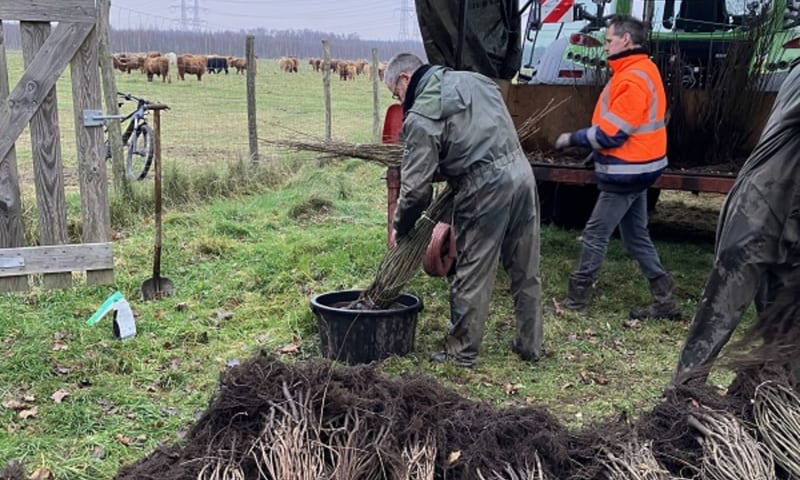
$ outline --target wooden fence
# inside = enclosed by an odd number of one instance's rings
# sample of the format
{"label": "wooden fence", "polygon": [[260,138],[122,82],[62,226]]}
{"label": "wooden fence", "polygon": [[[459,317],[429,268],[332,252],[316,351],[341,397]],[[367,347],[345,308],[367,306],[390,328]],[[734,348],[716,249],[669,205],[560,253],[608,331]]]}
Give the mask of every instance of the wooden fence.
{"label": "wooden fence", "polygon": [[[103,128],[84,126],[84,113],[89,110],[102,110],[98,64],[97,11],[94,0],[1,0],[0,5],[0,291],[20,291],[30,288],[31,276],[42,275],[42,285],[47,288],[63,288],[72,285],[72,272],[85,271],[87,282],[93,284],[114,283],[113,257],[110,239],[110,219]],[[68,244],[64,179],[55,84],[69,63],[70,68],[75,125],[82,221],[81,244]],[[38,216],[39,246],[26,246],[22,220],[21,187],[17,168],[18,160],[14,146],[26,125],[30,126],[33,168]],[[6,20],[19,20],[25,72],[15,86],[10,88],[2,24]]]}

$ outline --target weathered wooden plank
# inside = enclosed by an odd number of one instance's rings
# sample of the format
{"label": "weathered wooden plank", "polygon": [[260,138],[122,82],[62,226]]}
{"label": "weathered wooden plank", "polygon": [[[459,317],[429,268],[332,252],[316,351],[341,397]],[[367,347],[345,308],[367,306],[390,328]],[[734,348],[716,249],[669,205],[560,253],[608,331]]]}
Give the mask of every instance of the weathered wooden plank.
{"label": "weathered wooden plank", "polygon": [[331,138],[332,121],[331,120],[331,87],[330,83],[331,69],[331,59],[330,46],[327,40],[322,40],[323,50],[323,88],[324,96],[325,118],[325,140],[330,142]]}
{"label": "weathered wooden plank", "polygon": [[85,271],[106,271],[113,268],[113,251],[111,242],[104,243],[74,244],[0,249],[0,277],[46,273]]}
{"label": "weathered wooden plank", "polygon": [[74,55],[88,34],[94,30],[94,24],[60,23],[54,30],[7,99],[0,107],[0,159],[6,155],[45,97],[53,87],[69,61]]}
{"label": "weathered wooden plank", "polygon": [[[0,248],[17,247],[24,247],[24,229],[22,219],[22,213],[21,198],[15,148],[13,143],[5,157],[0,157]],[[0,104],[4,103],[9,95],[8,70],[2,21],[0,21]],[[0,279],[0,292],[28,290],[28,276],[17,276]]]}
{"label": "weathered wooden plank", "polygon": [[[102,109],[100,89],[96,31],[93,27],[71,61],[71,72],[73,105],[75,116],[76,143],[78,158],[82,219],[82,242],[87,243],[104,242],[110,240],[110,214],[103,133],[102,127],[84,127],[82,111],[86,109]],[[113,269],[87,272],[87,283],[113,283],[114,279]]]}
{"label": "weathered wooden plank", "polygon": [[[39,108],[30,120],[30,128],[38,217],[39,244],[44,245],[54,245],[68,243],[66,206],[62,157],[60,145],[60,133],[56,90],[54,86],[43,100]],[[26,68],[30,65],[50,34],[50,22],[21,22],[20,29],[24,64]],[[57,273],[43,276],[43,286],[47,288],[68,288],[72,283],[71,273]]]}
{"label": "weathered wooden plank", "polygon": [[41,22],[58,22],[95,23],[95,7],[94,0],[1,0],[0,5],[0,19]]}
{"label": "weathered wooden plank", "polygon": [[[105,104],[105,112],[109,115],[117,115],[119,111],[115,76],[112,59],[112,53],[110,43],[110,27],[109,22],[110,0],[98,0],[97,17],[98,52],[100,63],[100,70],[102,82],[103,96]],[[128,195],[130,187],[130,181],[125,173],[121,127],[120,122],[112,121],[107,126],[112,155],[112,171],[114,188],[118,194]]]}

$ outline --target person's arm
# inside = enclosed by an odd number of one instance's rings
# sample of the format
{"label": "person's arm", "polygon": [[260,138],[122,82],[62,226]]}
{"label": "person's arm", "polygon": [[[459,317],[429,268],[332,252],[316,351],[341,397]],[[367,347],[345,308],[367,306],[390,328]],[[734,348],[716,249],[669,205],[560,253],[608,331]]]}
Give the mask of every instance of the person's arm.
{"label": "person's arm", "polygon": [[612,93],[608,111],[597,124],[573,132],[570,137],[570,145],[590,148],[594,150],[619,147],[626,142],[632,132],[640,126],[641,120],[649,108],[650,95],[638,85],[632,82],[621,82]]}
{"label": "person's arm", "polygon": [[401,165],[401,189],[393,221],[394,228],[399,236],[405,235],[412,230],[416,221],[430,202],[432,197],[432,182],[438,167],[439,155],[441,144],[442,123],[430,120],[420,116],[407,117],[404,129],[405,136],[404,140],[405,148]]}

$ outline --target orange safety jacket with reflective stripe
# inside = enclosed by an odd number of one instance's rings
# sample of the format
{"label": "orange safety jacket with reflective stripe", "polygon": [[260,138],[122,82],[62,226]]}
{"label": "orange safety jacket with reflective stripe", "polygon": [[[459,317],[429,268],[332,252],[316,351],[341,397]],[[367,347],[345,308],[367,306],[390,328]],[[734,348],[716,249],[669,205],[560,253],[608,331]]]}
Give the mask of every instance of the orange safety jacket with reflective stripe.
{"label": "orange safety jacket with reflective stripe", "polygon": [[589,147],[594,149],[595,177],[600,189],[610,191],[635,191],[650,187],[667,166],[667,138],[665,122],[666,98],[662,81],[656,66],[643,49],[635,49],[610,57],[609,64],[614,73],[599,98],[594,111],[591,127],[574,132],[571,137],[571,144]]}

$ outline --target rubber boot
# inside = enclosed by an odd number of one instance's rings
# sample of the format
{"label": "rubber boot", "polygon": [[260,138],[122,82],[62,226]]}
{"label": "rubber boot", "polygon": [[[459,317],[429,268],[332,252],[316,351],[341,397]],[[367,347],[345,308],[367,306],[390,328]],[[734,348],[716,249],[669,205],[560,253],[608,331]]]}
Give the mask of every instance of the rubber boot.
{"label": "rubber boot", "polygon": [[650,287],[653,298],[653,303],[645,307],[635,309],[630,312],[630,318],[635,319],[667,319],[672,320],[679,319],[681,314],[680,309],[673,299],[673,282],[669,274],[665,274],[655,279],[650,280]]}
{"label": "rubber boot", "polygon": [[591,294],[593,280],[590,279],[580,278],[570,275],[568,285],[567,296],[563,301],[561,306],[567,309],[578,311],[583,309],[588,305]]}

